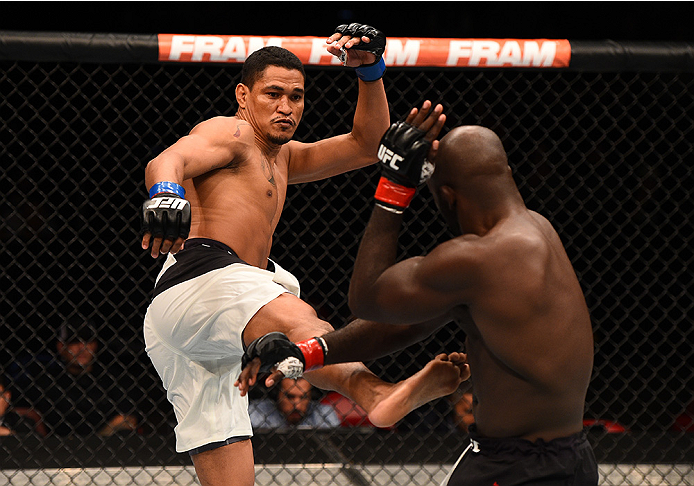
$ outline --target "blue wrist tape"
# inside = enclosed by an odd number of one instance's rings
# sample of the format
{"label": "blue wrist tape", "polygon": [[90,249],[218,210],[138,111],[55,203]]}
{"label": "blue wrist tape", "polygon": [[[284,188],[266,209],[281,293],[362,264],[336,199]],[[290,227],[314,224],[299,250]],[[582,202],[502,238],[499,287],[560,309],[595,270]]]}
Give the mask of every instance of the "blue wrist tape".
{"label": "blue wrist tape", "polygon": [[364,81],[375,81],[381,78],[386,70],[386,66],[382,57],[380,60],[374,64],[366,67],[362,66],[355,68],[356,73],[359,78]]}
{"label": "blue wrist tape", "polygon": [[174,193],[183,198],[185,194],[185,190],[183,187],[176,183],[166,181],[162,181],[154,184],[150,189],[149,194],[150,199],[154,197],[155,195],[163,192]]}

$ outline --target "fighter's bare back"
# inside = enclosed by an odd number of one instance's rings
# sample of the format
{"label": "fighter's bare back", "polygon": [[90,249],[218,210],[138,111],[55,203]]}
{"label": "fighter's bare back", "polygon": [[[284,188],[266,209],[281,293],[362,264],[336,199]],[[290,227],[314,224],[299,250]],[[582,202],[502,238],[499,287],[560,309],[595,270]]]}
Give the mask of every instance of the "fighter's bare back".
{"label": "fighter's bare back", "polygon": [[478,429],[490,437],[521,437],[530,440],[541,438],[548,440],[578,432],[581,428],[585,390],[592,370],[592,346],[590,318],[580,287],[558,236],[546,219],[534,212],[528,211],[507,220],[487,235],[485,269],[475,287],[475,295],[470,305],[452,312],[466,334],[466,351],[473,378],[475,394],[474,412]]}

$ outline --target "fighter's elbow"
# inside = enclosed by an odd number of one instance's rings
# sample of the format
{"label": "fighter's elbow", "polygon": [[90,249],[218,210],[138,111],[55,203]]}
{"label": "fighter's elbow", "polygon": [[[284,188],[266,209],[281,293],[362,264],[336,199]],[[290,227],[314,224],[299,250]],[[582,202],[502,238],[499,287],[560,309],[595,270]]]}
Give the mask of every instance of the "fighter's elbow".
{"label": "fighter's elbow", "polygon": [[352,157],[359,160],[358,165],[364,167],[375,164],[379,161],[378,156],[378,150],[382,135],[388,127],[387,127],[381,131],[377,129],[366,130],[362,132],[356,131],[351,132],[351,136],[355,144],[355,148],[352,153]]}
{"label": "fighter's elbow", "polygon": [[350,290],[348,297],[348,305],[353,315],[359,318],[367,320],[378,320],[378,307],[362,293]]}
{"label": "fighter's elbow", "polygon": [[351,285],[348,294],[348,305],[352,314],[358,317],[363,317],[359,314],[363,311],[364,306],[360,298],[359,292]]}

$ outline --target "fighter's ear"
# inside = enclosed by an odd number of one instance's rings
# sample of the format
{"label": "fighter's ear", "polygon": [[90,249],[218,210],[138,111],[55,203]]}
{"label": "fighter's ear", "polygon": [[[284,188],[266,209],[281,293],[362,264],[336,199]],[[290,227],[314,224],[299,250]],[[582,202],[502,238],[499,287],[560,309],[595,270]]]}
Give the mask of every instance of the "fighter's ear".
{"label": "fighter's ear", "polygon": [[453,211],[455,211],[457,199],[455,190],[449,186],[443,184],[439,189],[441,197],[440,199],[446,204],[446,209]]}
{"label": "fighter's ear", "polygon": [[245,84],[239,83],[235,90],[236,99],[239,106],[239,108],[246,108],[247,101],[250,91],[250,90]]}

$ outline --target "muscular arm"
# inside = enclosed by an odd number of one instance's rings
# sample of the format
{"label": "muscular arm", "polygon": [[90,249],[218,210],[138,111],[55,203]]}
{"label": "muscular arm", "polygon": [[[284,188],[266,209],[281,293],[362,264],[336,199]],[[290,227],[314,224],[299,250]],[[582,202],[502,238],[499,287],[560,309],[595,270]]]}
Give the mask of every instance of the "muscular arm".
{"label": "muscular arm", "polygon": [[[198,124],[187,136],[180,139],[174,144],[148,163],[145,173],[145,181],[148,191],[157,183],[165,181],[183,186],[183,181],[229,165],[237,159],[249,153],[253,146],[253,130],[247,123],[232,117],[217,117]],[[152,228],[148,226],[143,235],[141,245],[143,249],[150,249],[152,258],[157,258],[160,253],[177,253],[183,245],[184,239],[180,234],[174,241],[169,237],[163,238],[161,234],[153,236],[150,232]]]}
{"label": "muscular arm", "polygon": [[[259,337],[271,332],[277,331],[282,332],[293,342],[298,342],[328,333],[334,329],[329,323],[318,318],[314,310],[306,303],[290,294],[283,294],[260,309],[247,324],[243,335],[246,345]],[[380,382],[362,363],[346,363],[323,367],[319,370],[306,373],[305,378],[315,386],[327,390],[335,390],[357,402],[368,411],[373,406],[374,396],[372,388]],[[360,388],[360,383],[366,385]]]}
{"label": "muscular arm", "polygon": [[360,319],[356,319],[345,326],[322,336],[326,343],[329,350],[326,360],[326,364],[340,363],[354,361],[368,361],[392,354],[425,339],[451,320],[444,316],[422,323],[399,326]]}
{"label": "muscular arm", "polygon": [[371,82],[359,81],[359,94],[351,133],[332,137],[318,142],[306,144],[294,141],[290,142],[289,183],[294,184],[319,180],[372,164],[377,161],[377,152],[380,139],[390,124],[390,116],[383,81],[379,80]]}
{"label": "muscular arm", "polygon": [[474,252],[468,251],[460,241],[454,240],[439,245],[427,256],[410,258],[396,263],[397,239],[403,217],[375,206],[360,245],[349,289],[349,304],[353,313],[361,318],[393,324],[413,324],[444,316],[456,306],[465,303],[474,278]]}
{"label": "muscular arm", "polygon": [[[413,389],[419,386],[417,381],[409,381],[393,384],[382,381],[361,363],[351,362],[349,363],[333,364],[305,374],[306,379],[315,386],[327,390],[334,390],[353,400],[370,413],[388,397],[392,397],[395,390]],[[290,294],[284,294],[264,306],[249,322],[244,332],[244,341],[248,344],[255,339],[273,331],[283,332],[293,342],[303,341],[312,337],[324,335],[332,330],[330,324],[318,318],[312,308],[304,302]],[[435,379],[428,379],[427,386],[434,386],[435,392],[425,386],[421,390],[408,392],[406,396],[397,399],[402,401],[401,411],[386,418],[373,418],[380,421],[378,425],[391,425],[390,420],[407,412],[413,407],[421,405],[423,399],[430,400],[434,395],[442,396],[450,385],[455,387],[459,381],[459,371],[455,363],[438,361],[432,364],[438,368]],[[422,337],[434,331],[436,327],[433,323],[427,323],[416,329],[412,336],[406,336],[390,326],[393,330],[379,338],[384,348],[377,351],[374,344],[364,345],[372,336],[363,336],[360,331],[369,330],[369,323],[358,321],[348,335],[361,342],[343,341],[342,345],[357,349],[363,345],[365,351],[360,351],[358,356],[377,356],[385,354],[384,350],[392,351],[398,346],[405,346],[417,336]],[[242,393],[246,394],[247,386],[255,384],[255,375],[251,379],[241,378],[237,382]],[[346,359],[350,351],[337,344],[335,354]],[[389,343],[388,336],[392,336],[393,340]],[[357,354],[348,358],[355,359]],[[380,328],[385,331],[385,325]]]}
{"label": "muscular arm", "polygon": [[232,118],[217,117],[201,123],[191,130],[190,134],[181,138],[174,144],[148,163],[145,174],[145,182],[148,189],[156,182],[167,181],[176,183],[180,185],[183,181],[228,165],[238,156],[249,150],[253,143],[253,135],[252,128],[245,122]]}

